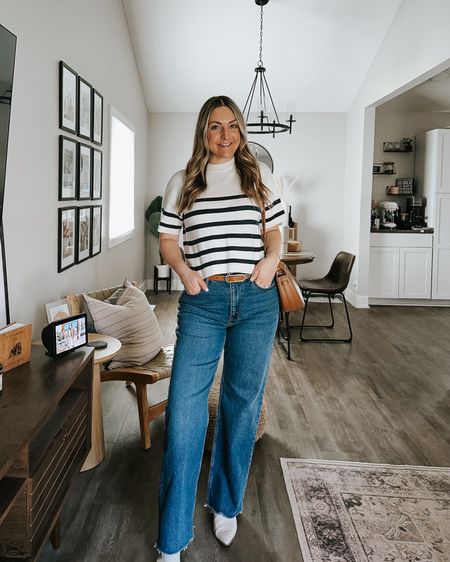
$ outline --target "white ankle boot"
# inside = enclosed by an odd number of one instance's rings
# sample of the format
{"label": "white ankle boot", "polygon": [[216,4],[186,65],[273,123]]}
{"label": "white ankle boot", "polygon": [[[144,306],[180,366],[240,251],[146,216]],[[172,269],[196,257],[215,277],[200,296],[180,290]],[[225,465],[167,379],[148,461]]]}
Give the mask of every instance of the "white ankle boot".
{"label": "white ankle boot", "polygon": [[164,553],[159,554],[158,559],[157,557],[157,562],[180,562],[180,552],[178,552],[174,554],[162,554]]}
{"label": "white ankle boot", "polygon": [[225,546],[229,546],[232,542],[235,537],[237,530],[237,517],[229,518],[225,517],[219,514],[214,514],[214,523],[213,525],[216,538]]}

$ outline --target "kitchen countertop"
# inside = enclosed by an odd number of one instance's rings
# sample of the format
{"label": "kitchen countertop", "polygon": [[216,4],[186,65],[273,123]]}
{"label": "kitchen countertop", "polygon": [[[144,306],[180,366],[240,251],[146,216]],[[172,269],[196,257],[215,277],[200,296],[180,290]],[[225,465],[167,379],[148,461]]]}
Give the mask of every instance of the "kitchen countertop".
{"label": "kitchen countertop", "polygon": [[434,232],[434,228],[431,228],[425,227],[419,230],[403,229],[371,229],[370,233],[382,233],[382,234],[386,233],[393,234],[397,233],[410,234],[433,234]]}

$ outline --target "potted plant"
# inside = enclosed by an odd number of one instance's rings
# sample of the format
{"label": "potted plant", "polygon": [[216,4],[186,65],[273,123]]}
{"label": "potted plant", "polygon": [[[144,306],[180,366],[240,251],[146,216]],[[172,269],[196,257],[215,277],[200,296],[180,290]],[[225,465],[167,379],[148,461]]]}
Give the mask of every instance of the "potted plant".
{"label": "potted plant", "polygon": [[[162,196],[158,195],[151,202],[145,212],[145,217],[148,228],[152,235],[159,240],[159,236],[158,227],[160,222],[162,209]],[[158,273],[158,278],[167,278],[169,274],[169,266],[164,263],[164,258],[159,250],[160,264],[156,266]]]}
{"label": "potted plant", "polygon": [[408,138],[403,138],[400,142],[400,150],[406,152],[412,152],[413,148],[413,143],[412,139]]}

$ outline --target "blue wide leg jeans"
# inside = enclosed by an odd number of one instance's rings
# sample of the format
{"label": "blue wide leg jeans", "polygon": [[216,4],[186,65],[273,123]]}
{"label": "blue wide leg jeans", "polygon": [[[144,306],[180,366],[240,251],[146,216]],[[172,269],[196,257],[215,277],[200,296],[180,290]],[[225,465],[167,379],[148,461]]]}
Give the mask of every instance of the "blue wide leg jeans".
{"label": "blue wide leg jeans", "polygon": [[274,281],[268,289],[262,289],[249,280],[238,283],[207,280],[209,291],[193,296],[183,293],[179,302],[177,337],[166,415],[166,422],[160,490],[159,537],[156,546],[160,552],[171,554],[184,549],[193,538],[193,522],[196,494],[208,422],[208,395],[221,356],[224,351],[224,363],[207,492],[207,503],[212,511],[230,518],[241,512],[254,446],[256,433],[278,319],[279,308],[277,291]]}

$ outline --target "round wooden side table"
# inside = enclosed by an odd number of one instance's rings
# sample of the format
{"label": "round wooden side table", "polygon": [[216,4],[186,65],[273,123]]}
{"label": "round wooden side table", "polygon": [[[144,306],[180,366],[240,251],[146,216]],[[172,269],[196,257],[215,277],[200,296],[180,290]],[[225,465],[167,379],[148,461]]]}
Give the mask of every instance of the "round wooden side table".
{"label": "round wooden side table", "polygon": [[92,395],[92,419],[91,442],[91,449],[83,465],[81,471],[85,471],[94,468],[104,460],[105,452],[102,406],[100,372],[100,365],[105,362],[112,359],[118,352],[121,348],[121,344],[119,340],[111,336],[94,333],[88,333],[88,343],[99,340],[107,342],[107,347],[103,349],[96,349],[94,355],[94,365]]}
{"label": "round wooden side table", "polygon": [[296,277],[296,266],[302,264],[313,262],[316,257],[314,253],[307,251],[301,251],[299,252],[292,252],[282,253],[281,258],[280,258],[289,268],[292,274]]}

